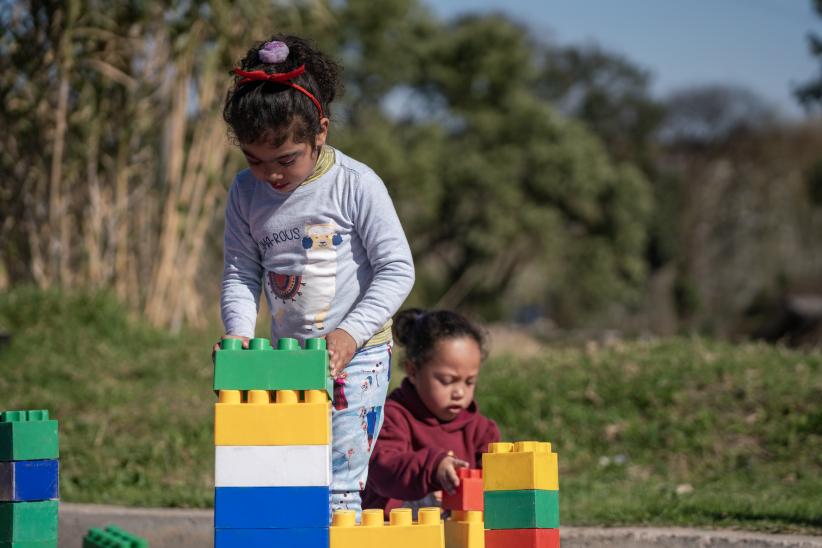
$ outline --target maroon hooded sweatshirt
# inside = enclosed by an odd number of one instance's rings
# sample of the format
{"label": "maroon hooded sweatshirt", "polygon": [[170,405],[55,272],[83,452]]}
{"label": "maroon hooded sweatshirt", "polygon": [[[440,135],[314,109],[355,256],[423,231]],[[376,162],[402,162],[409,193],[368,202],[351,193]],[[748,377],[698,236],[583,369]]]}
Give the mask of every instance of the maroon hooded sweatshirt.
{"label": "maroon hooded sweatshirt", "polygon": [[489,443],[499,441],[500,433],[496,423],[480,414],[475,400],[453,420],[444,423],[431,413],[421,400],[414,385],[406,378],[399,387],[390,394],[386,402],[384,422],[370,460],[367,483],[363,495],[363,508],[383,508],[387,514],[390,510],[402,506],[403,501],[416,501],[435,491],[442,489],[436,478],[437,467],[450,450],[456,458],[467,461],[472,468],[481,468],[481,453],[486,452]]}

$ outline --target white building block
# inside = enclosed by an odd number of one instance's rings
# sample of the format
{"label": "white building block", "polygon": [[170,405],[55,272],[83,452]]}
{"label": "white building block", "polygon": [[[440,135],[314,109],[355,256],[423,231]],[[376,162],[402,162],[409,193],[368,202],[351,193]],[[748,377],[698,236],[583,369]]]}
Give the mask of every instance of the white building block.
{"label": "white building block", "polygon": [[331,482],[331,445],[295,445],[293,446],[216,446],[215,463],[215,487],[264,487],[287,486],[329,486]]}

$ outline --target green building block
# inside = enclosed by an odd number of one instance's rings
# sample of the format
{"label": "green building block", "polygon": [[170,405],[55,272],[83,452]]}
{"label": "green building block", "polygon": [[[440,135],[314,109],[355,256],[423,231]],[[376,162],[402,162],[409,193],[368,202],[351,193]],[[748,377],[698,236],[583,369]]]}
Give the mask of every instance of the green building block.
{"label": "green building block", "polygon": [[328,357],[324,339],[306,339],[306,350],[301,349],[296,339],[279,339],[276,351],[271,346],[268,339],[256,338],[249,341],[249,349],[243,350],[240,339],[224,339],[215,355],[214,390],[318,390],[325,389],[328,375]]}
{"label": "green building block", "polygon": [[28,411],[5,411],[0,414],[0,461],[38,460],[59,459],[58,424],[57,420],[49,420],[48,410],[30,410]]}
{"label": "green building block", "polygon": [[95,528],[90,529],[84,538],[82,548],[148,548],[148,542],[144,539],[113,525],[108,525],[105,529]]}
{"label": "green building block", "polygon": [[6,542],[0,542],[0,548],[58,548],[58,538],[48,539],[50,540],[34,541]]}
{"label": "green building block", "polygon": [[58,501],[52,500],[50,501],[5,503],[0,503],[0,542],[14,542],[49,541],[57,538],[58,530]]}
{"label": "green building block", "polygon": [[486,529],[522,529],[545,528],[559,528],[559,491],[553,490],[512,490],[508,491],[484,491],[484,521]]}

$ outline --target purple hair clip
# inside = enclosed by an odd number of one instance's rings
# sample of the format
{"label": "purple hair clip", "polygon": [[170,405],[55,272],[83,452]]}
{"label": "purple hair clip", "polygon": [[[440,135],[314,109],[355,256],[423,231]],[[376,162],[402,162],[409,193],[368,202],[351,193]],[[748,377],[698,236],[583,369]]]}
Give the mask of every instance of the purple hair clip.
{"label": "purple hair clip", "polygon": [[283,41],[272,41],[264,44],[258,53],[260,59],[267,64],[273,64],[280,63],[286,60],[289,54],[289,48]]}

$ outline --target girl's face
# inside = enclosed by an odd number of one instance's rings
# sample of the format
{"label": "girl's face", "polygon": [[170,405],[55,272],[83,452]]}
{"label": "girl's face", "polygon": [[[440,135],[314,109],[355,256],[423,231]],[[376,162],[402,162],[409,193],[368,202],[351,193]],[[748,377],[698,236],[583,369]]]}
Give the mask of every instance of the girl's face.
{"label": "girl's face", "polygon": [[415,386],[420,397],[427,408],[441,421],[452,421],[461,411],[469,406],[473,399],[475,386],[481,363],[481,352],[479,346],[472,337],[458,337],[438,340],[430,361],[419,368],[409,361],[406,366],[409,379]]}
{"label": "girl's face", "polygon": [[310,143],[295,143],[290,136],[281,146],[275,146],[264,139],[254,143],[242,143],[240,147],[247,160],[250,169],[255,178],[268,183],[275,189],[282,192],[290,192],[296,189],[312,172],[316,163],[320,147],[325,144],[328,132],[328,118],[323,118],[320,123],[323,130],[316,136],[313,148]]}

